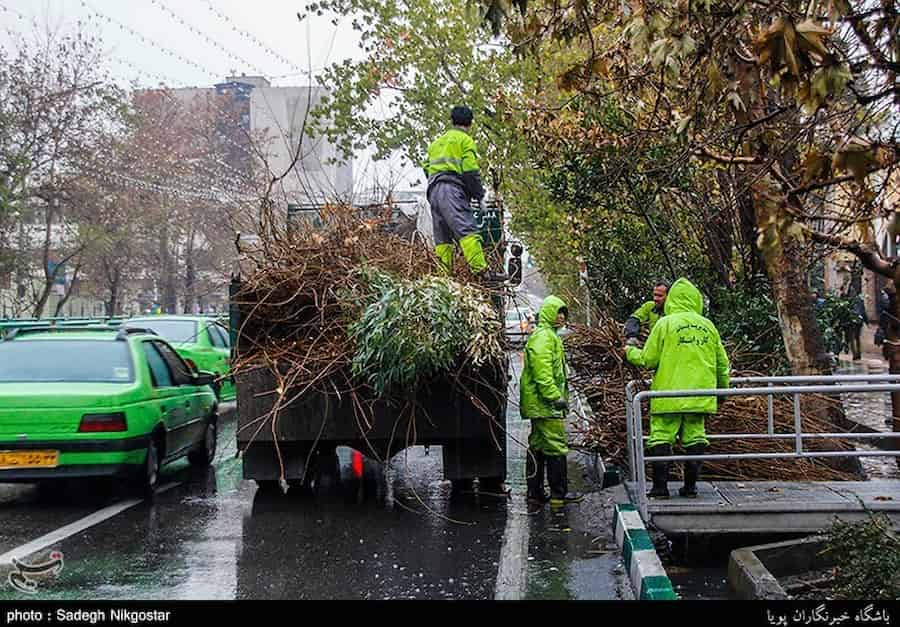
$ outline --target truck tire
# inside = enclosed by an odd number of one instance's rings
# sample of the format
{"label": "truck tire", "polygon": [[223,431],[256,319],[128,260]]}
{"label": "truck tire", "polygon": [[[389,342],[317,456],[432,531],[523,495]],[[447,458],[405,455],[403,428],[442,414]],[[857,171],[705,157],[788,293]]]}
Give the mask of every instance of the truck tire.
{"label": "truck tire", "polygon": [[280,493],[281,489],[278,480],[263,480],[257,479],[256,482],[259,492],[267,494],[273,494]]}
{"label": "truck tire", "polygon": [[319,485],[316,479],[308,478],[302,481],[300,480],[291,480],[288,482],[289,486],[289,494],[305,499],[312,499],[316,497],[318,493],[318,489]]}
{"label": "truck tire", "polygon": [[306,469],[303,478],[292,479],[288,480],[289,492],[292,496],[299,496],[300,498],[309,499],[315,498],[318,494],[320,485],[319,477],[320,467],[319,452],[311,456],[309,460],[309,465]]}
{"label": "truck tire", "polygon": [[464,478],[460,479],[451,479],[451,495],[459,495],[465,493],[469,493],[473,492],[474,480],[470,478]]}
{"label": "truck tire", "polygon": [[479,477],[479,493],[488,493],[500,495],[504,494],[508,491],[504,486],[505,479],[502,477]]}

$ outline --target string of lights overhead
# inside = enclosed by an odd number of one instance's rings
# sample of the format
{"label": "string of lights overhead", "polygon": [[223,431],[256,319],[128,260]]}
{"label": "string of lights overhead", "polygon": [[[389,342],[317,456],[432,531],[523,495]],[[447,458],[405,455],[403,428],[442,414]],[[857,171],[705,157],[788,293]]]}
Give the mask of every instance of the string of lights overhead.
{"label": "string of lights overhead", "polygon": [[230,49],[188,22],[165,4],[162,0],[150,0],[150,2],[164,12],[175,21],[191,32],[205,41],[205,42],[233,60],[252,70],[267,79],[266,72],[262,68],[242,57],[236,54]]}
{"label": "string of lights overhead", "polygon": [[[155,171],[179,181],[179,186],[166,185],[146,179],[146,172],[135,172],[122,163],[104,162],[102,171],[95,169],[94,174],[114,178],[137,189],[150,190],[186,198],[208,198],[211,194],[208,186],[204,189],[194,185],[199,174],[205,186],[215,181],[223,187],[224,192],[235,194],[256,194],[249,182],[247,173],[222,160],[210,151],[209,139],[185,134],[178,138],[178,148],[152,137],[145,138],[146,145],[136,144],[128,148],[151,162]],[[222,77],[220,73],[162,44],[125,23],[100,11],[87,0],[81,0],[82,8],[102,23],[107,23],[151,48],[187,66],[216,79]],[[113,61],[127,67],[138,75],[146,77],[158,85],[154,89],[169,101],[180,108],[179,114],[197,123],[199,128],[209,125],[209,121],[196,113],[181,99],[167,85],[178,82],[163,74],[142,69],[127,59],[113,57]],[[231,59],[269,79],[261,67],[249,61],[190,23],[160,0],[150,1],[171,19]],[[311,76],[312,72],[302,68],[270,47],[248,31],[238,27],[236,23],[207,0],[210,11],[243,39],[248,41],[279,63],[288,66],[299,74]],[[227,134],[214,129],[215,138],[257,164],[261,152],[248,150],[247,144],[239,142]],[[221,106],[214,98],[206,102],[212,113],[223,119],[235,116],[233,111]],[[29,20],[36,27],[36,20],[0,2],[0,11],[12,14],[20,21]],[[167,153],[176,161],[165,166],[160,163],[159,155]],[[120,175],[108,168],[124,169],[135,176]],[[182,150],[198,153],[190,156],[183,154]],[[222,168],[228,175],[213,168]],[[184,162],[184,168],[175,164]]]}

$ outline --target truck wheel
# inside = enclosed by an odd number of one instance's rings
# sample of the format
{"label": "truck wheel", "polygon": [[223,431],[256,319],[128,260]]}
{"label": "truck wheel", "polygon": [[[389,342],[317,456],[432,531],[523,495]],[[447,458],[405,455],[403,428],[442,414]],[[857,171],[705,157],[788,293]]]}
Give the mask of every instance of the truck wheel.
{"label": "truck wheel", "polygon": [[277,480],[261,480],[257,479],[256,482],[258,487],[258,491],[262,493],[269,494],[275,494],[281,491],[279,483]]}
{"label": "truck wheel", "polygon": [[294,481],[289,483],[289,492],[292,496],[296,496],[305,499],[314,499],[317,495],[317,486],[316,482],[302,482]]}
{"label": "truck wheel", "polygon": [[466,478],[464,479],[451,479],[451,494],[454,495],[461,495],[460,494],[473,491],[474,480],[470,478]]}
{"label": "truck wheel", "polygon": [[315,464],[311,464],[303,480],[288,480],[290,494],[301,498],[308,499],[315,498],[319,490],[319,485],[318,472]]}
{"label": "truck wheel", "polygon": [[504,485],[504,479],[501,477],[481,477],[479,480],[479,492],[484,493],[501,494],[505,494],[507,490]]}

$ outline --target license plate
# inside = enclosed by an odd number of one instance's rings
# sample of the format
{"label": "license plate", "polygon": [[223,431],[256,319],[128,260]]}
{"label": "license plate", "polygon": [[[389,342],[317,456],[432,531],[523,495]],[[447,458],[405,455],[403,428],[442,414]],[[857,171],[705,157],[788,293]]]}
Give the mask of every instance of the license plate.
{"label": "license plate", "polygon": [[35,468],[52,468],[58,466],[58,451],[0,451],[0,469]]}

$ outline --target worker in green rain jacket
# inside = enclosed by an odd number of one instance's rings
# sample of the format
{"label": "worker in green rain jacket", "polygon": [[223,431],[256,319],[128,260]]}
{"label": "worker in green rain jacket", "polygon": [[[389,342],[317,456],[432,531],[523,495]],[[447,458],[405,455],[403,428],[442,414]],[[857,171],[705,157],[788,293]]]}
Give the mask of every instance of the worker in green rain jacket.
{"label": "worker in green rain jacket", "polygon": [[[531,421],[526,468],[529,502],[542,504],[550,500],[551,506],[581,500],[582,496],[568,491],[566,458],[568,451],[566,430],[564,424],[568,395],[563,344],[557,333],[565,324],[568,314],[567,306],[563,300],[551,295],[545,299],[539,311],[537,327],[527,341],[524,352],[524,364],[520,382],[520,411],[523,418]],[[545,467],[550,491],[549,498],[543,490]]]}
{"label": "worker in green rain jacket", "polygon": [[626,319],[624,333],[627,346],[638,346],[642,326],[649,334],[658,321],[664,314],[664,306],[670,284],[660,280],[654,287],[653,294],[653,300],[644,303]]}
{"label": "worker in green rain jacket", "polygon": [[473,274],[486,283],[498,283],[509,279],[506,275],[489,271],[482,244],[482,237],[471,207],[471,200],[483,201],[485,192],[481,179],[475,142],[469,133],[474,114],[468,107],[456,106],[450,114],[453,127],[429,145],[424,169],[428,180],[427,197],[431,210],[436,255],[448,271],[452,266],[455,244],[458,243]]}
{"label": "worker in green rain jacket", "polygon": [[[633,346],[626,347],[626,359],[634,365],[655,370],[651,390],[678,390],[726,388],[730,385],[729,375],[730,365],[719,334],[713,323],[702,315],[703,303],[699,290],[685,278],[680,278],[672,285],[665,302],[664,316],[655,324],[642,350]],[[691,397],[652,398],[650,405],[650,435],[647,445],[649,456],[670,456],[678,437],[687,455],[702,455],[709,445],[705,432],[705,417],[717,411],[717,398],[711,396]],[[663,498],[669,497],[667,485],[669,462],[653,462],[653,487],[648,496]],[[684,485],[679,492],[681,496],[696,497],[696,482],[702,465],[700,460],[685,462]]]}

